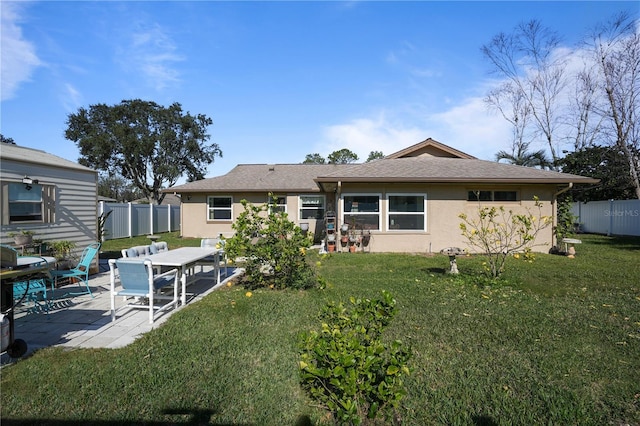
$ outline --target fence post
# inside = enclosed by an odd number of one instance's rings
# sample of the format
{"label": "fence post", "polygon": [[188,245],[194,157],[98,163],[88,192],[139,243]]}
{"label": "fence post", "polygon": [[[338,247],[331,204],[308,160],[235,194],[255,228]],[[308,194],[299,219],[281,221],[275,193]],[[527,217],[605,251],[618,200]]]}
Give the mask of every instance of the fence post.
{"label": "fence post", "polygon": [[611,199],[609,201],[609,221],[607,233],[607,236],[611,236],[612,232],[613,220],[613,205],[614,201],[615,200]]}
{"label": "fence post", "polygon": [[128,204],[128,237],[133,237],[132,221],[133,223],[132,204],[130,201]]}

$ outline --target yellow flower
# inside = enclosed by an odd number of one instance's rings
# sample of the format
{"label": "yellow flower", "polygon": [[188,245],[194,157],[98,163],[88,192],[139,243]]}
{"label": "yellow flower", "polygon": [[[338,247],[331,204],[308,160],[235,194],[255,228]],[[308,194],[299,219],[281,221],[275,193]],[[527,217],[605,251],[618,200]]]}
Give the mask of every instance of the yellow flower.
{"label": "yellow flower", "polygon": [[251,291],[247,291],[249,292],[246,292],[245,296],[248,297],[252,297],[252,295],[253,295]]}
{"label": "yellow flower", "polygon": [[229,287],[230,287],[232,286],[232,282],[230,281],[228,282],[227,282],[226,286]]}
{"label": "yellow flower", "polygon": [[516,259],[519,259],[520,255],[517,253],[516,253],[512,256]]}
{"label": "yellow flower", "polygon": [[316,264],[316,266],[320,267],[322,265],[321,261],[317,261]]}

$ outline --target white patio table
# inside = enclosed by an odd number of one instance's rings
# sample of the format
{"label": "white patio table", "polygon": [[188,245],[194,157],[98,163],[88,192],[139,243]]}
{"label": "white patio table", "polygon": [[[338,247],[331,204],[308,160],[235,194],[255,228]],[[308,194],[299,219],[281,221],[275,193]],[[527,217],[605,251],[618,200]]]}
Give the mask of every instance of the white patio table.
{"label": "white patio table", "polygon": [[[219,250],[214,248],[188,247],[182,247],[175,249],[144,256],[151,261],[153,266],[164,266],[178,268],[180,275],[181,287],[181,305],[186,305],[186,269],[196,264],[196,262],[209,256],[215,256],[219,258]],[[215,276],[219,278],[219,262],[216,262],[215,269]]]}

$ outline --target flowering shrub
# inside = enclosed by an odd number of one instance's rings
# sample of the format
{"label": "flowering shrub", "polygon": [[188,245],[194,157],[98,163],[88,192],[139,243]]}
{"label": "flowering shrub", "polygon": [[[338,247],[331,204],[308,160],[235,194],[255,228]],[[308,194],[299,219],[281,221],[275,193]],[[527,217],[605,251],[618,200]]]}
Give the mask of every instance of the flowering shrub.
{"label": "flowering shrub", "polygon": [[230,258],[244,257],[246,261],[245,266],[248,281],[252,287],[267,287],[280,289],[289,287],[296,288],[310,288],[318,285],[318,278],[306,258],[306,249],[311,246],[312,238],[310,234],[305,236],[300,228],[289,220],[286,212],[270,211],[268,204],[254,205],[245,200],[241,200],[244,210],[232,225],[235,232],[234,236],[226,240],[225,250]]}
{"label": "flowering shrub", "polygon": [[405,394],[402,377],[409,374],[407,363],[410,358],[410,352],[402,346],[401,341],[395,341],[388,345],[381,341],[381,333],[395,315],[395,302],[390,293],[383,291],[383,300],[350,299],[351,307],[347,308],[342,304],[329,303],[320,314],[321,330],[304,333],[300,336],[301,357],[299,364],[303,386],[313,398],[333,413],[336,422],[340,424],[360,424],[363,418],[375,419],[381,413],[389,415],[391,409],[396,408]]}
{"label": "flowering shrub", "polygon": [[522,251],[525,260],[533,260],[534,256],[530,249],[535,245],[535,240],[539,232],[552,224],[552,218],[541,214],[543,204],[534,196],[534,204],[538,214],[534,215],[528,207],[525,214],[516,214],[511,210],[506,210],[504,206],[494,207],[478,207],[478,218],[469,218],[464,212],[458,216],[464,221],[459,225],[463,235],[467,240],[470,246],[478,249],[488,257],[487,264],[484,265],[487,275],[493,278],[499,277],[504,270],[505,261],[508,256]]}

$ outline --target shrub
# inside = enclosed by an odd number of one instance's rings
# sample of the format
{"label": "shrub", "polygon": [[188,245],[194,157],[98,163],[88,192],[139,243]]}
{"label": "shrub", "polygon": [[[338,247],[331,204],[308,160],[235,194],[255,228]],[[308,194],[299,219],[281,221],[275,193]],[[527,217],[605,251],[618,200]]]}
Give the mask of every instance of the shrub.
{"label": "shrub", "polygon": [[302,385],[317,402],[332,412],[336,421],[341,424],[360,424],[363,419],[374,419],[383,412],[388,418],[406,393],[403,384],[403,376],[410,374],[407,363],[410,358],[410,351],[404,348],[400,341],[395,341],[388,345],[381,341],[382,332],[395,315],[395,302],[390,293],[383,291],[383,300],[358,299],[350,298],[350,308],[332,302],[326,305],[320,316],[321,330],[301,334],[300,339],[301,356],[299,364]]}
{"label": "shrub", "polygon": [[315,272],[307,261],[306,251],[311,245],[312,235],[304,235],[300,228],[289,220],[285,212],[271,211],[268,204],[254,205],[242,199],[243,210],[232,226],[235,231],[234,236],[226,240],[225,249],[231,259],[244,256],[247,278],[251,287],[295,288],[302,289],[317,286],[318,282]]}
{"label": "shrub", "polygon": [[534,215],[528,207],[525,214],[516,214],[511,210],[506,210],[504,206],[494,207],[478,207],[478,217],[472,219],[463,213],[458,216],[464,221],[459,225],[463,236],[467,238],[468,244],[487,256],[488,260],[485,270],[490,277],[495,278],[499,277],[504,270],[505,261],[508,256],[520,251],[524,252],[524,257],[532,260],[531,247],[535,245],[535,238],[541,230],[551,225],[553,219],[548,216],[541,216],[542,204],[537,197],[534,197],[535,205],[538,214]]}

